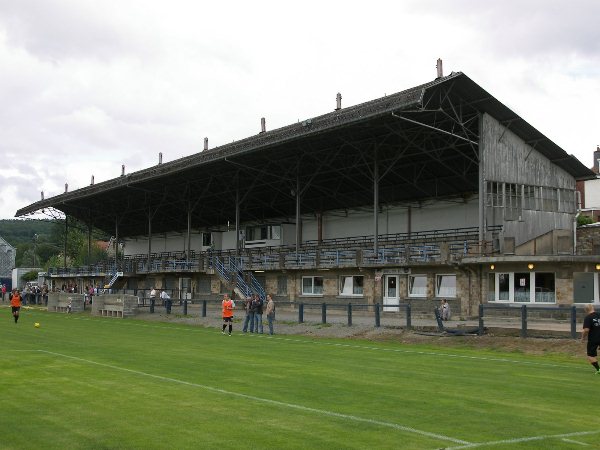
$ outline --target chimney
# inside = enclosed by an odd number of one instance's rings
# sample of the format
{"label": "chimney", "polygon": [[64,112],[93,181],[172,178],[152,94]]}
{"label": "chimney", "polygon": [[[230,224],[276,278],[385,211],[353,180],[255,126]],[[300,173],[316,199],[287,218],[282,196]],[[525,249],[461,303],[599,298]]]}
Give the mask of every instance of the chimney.
{"label": "chimney", "polygon": [[204,139],[204,150],[208,150],[208,139],[206,136]]}
{"label": "chimney", "polygon": [[159,152],[159,161],[158,163],[159,165],[162,164],[163,155],[162,152]]}
{"label": "chimney", "polygon": [[124,176],[125,174],[125,166],[123,163],[122,166],[121,176]]}
{"label": "chimney", "polygon": [[341,109],[341,102],[342,98],[341,93],[338,92],[336,96],[336,108],[335,110],[337,111]]}
{"label": "chimney", "polygon": [[266,121],[264,117],[262,118],[261,119],[261,133],[265,133],[266,131]]}
{"label": "chimney", "polygon": [[65,183],[65,193],[69,192],[68,191],[68,183]]}
{"label": "chimney", "polygon": [[44,200],[44,191],[41,191],[41,200]]}
{"label": "chimney", "polygon": [[91,181],[90,185],[94,185],[94,175],[91,176]]}
{"label": "chimney", "polygon": [[600,173],[600,146],[597,145],[597,148],[595,152],[594,153],[594,163],[593,168],[592,170],[598,174]]}
{"label": "chimney", "polygon": [[442,59],[438,57],[436,66],[437,70],[437,78],[439,78],[443,77],[443,68]]}

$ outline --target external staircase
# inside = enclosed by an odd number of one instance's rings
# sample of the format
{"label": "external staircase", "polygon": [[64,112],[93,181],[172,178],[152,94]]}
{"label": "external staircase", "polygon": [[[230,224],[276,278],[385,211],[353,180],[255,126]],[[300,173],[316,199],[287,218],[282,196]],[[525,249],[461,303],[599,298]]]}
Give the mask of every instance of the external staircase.
{"label": "external staircase", "polygon": [[262,300],[266,300],[266,293],[264,288],[254,276],[252,272],[243,270],[243,260],[230,256],[220,257],[213,254],[210,263],[220,278],[229,285],[233,285],[234,292],[241,298],[247,298],[256,293]]}

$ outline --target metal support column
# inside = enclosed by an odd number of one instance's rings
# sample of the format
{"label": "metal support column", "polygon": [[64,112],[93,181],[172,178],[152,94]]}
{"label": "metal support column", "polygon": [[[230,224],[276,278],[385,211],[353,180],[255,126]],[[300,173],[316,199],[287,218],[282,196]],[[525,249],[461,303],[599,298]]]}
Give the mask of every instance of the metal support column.
{"label": "metal support column", "polygon": [[301,195],[300,194],[300,185],[299,176],[297,176],[296,183],[295,198],[296,196],[296,253],[298,254],[300,250],[301,242],[301,235],[300,202]]}
{"label": "metal support column", "polygon": [[91,263],[92,243],[92,222],[88,222],[88,229],[87,256],[87,264],[90,265]]}
{"label": "metal support column", "polygon": [[373,249],[376,256],[378,252],[378,217],[379,207],[378,209],[379,201],[379,171],[378,164],[377,151],[375,148],[374,159],[374,166],[373,179],[374,183],[373,187],[374,191],[373,193],[374,209],[374,245]]}
{"label": "metal support column", "polygon": [[150,270],[151,259],[152,245],[152,213],[149,207],[148,214],[148,270]]}
{"label": "metal support column", "polygon": [[479,187],[478,185],[479,197],[478,201],[479,215],[479,235],[478,237],[480,245],[480,252],[482,249],[483,242],[485,235],[485,184],[484,180],[485,176],[484,165],[484,157],[483,153],[484,145],[482,145],[483,134],[483,115],[479,114],[478,124],[479,130],[478,157],[479,161],[478,172],[478,179]]}
{"label": "metal support column", "polygon": [[69,216],[65,215],[65,224],[64,243],[64,253],[63,257],[64,267],[65,269],[67,266],[67,250],[68,230],[68,217]]}
{"label": "metal support column", "polygon": [[118,217],[115,217],[115,271],[119,271],[120,267],[119,266],[118,248],[119,238],[118,221]]}
{"label": "metal support column", "polygon": [[239,188],[236,189],[235,208],[235,221],[236,243],[236,256],[238,256],[239,258],[240,250],[240,211],[239,192]]}
{"label": "metal support column", "polygon": [[189,264],[190,259],[191,245],[191,207],[189,203],[188,202],[187,219],[187,241],[186,256],[186,260]]}

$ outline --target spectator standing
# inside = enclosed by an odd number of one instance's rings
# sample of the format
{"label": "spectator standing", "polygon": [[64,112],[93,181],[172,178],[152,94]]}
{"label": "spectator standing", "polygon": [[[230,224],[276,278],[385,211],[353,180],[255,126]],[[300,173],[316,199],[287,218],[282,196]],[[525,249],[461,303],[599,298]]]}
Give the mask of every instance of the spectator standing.
{"label": "spectator standing", "polygon": [[264,301],[256,294],[253,303],[254,307],[255,327],[254,332],[257,333],[263,334],[263,325],[262,321],[263,309]]}
{"label": "spectator standing", "polygon": [[250,333],[252,333],[254,329],[254,312],[251,308],[252,304],[253,296],[251,296],[246,298],[244,302],[245,314],[245,318],[242,330],[245,334],[248,330],[248,325],[250,328]]}
{"label": "spectator standing", "polygon": [[269,332],[270,336],[274,334],[273,326],[273,322],[275,317],[275,305],[273,300],[270,294],[268,296],[267,294],[266,314],[268,322]]}
{"label": "spectator standing", "polygon": [[20,309],[21,307],[21,296],[18,290],[19,289],[14,289],[10,298],[11,309],[15,324],[18,322]]}
{"label": "spectator standing", "polygon": [[48,286],[45,282],[42,287],[42,298],[45,306],[47,306],[48,302]]}
{"label": "spectator standing", "polygon": [[2,297],[2,301],[5,301],[6,291],[6,285],[3,284],[1,288]]}
{"label": "spectator standing", "polygon": [[222,302],[222,313],[223,321],[222,330],[222,334],[225,334],[225,330],[228,325],[228,333],[231,337],[232,329],[233,315],[233,311],[235,307],[235,304],[228,294],[224,294]]}
{"label": "spectator standing", "polygon": [[586,315],[584,319],[581,337],[582,342],[587,338],[587,357],[589,362],[596,369],[596,374],[600,375],[600,367],[598,363],[598,358],[597,351],[600,344],[600,314],[595,311],[594,306],[592,303],[586,304],[585,309]]}
{"label": "spectator standing", "polygon": [[23,291],[23,295],[22,297],[20,296],[21,300],[22,298],[22,303],[24,306],[27,305],[29,298],[29,292],[30,292],[28,284],[27,286],[26,284]]}
{"label": "spectator standing", "polygon": [[163,290],[160,295],[160,297],[163,302],[164,307],[167,314],[170,314],[171,310],[171,301],[170,297],[165,290]]}
{"label": "spectator standing", "polygon": [[446,299],[442,299],[441,303],[440,310],[441,319],[445,321],[449,320],[450,318],[450,307]]}

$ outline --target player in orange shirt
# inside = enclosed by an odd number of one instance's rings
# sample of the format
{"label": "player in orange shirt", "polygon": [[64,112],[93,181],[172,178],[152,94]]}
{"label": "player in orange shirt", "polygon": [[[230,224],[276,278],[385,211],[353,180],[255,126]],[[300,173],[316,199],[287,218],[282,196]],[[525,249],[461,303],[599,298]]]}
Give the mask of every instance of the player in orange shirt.
{"label": "player in orange shirt", "polygon": [[14,289],[10,300],[11,308],[15,323],[17,323],[19,318],[19,313],[21,306],[21,297],[19,292],[18,289]]}
{"label": "player in orange shirt", "polygon": [[228,294],[224,294],[222,302],[222,315],[223,319],[222,334],[225,334],[225,330],[228,324],[229,337],[231,335],[232,330],[233,314],[233,309],[235,308],[235,304]]}

